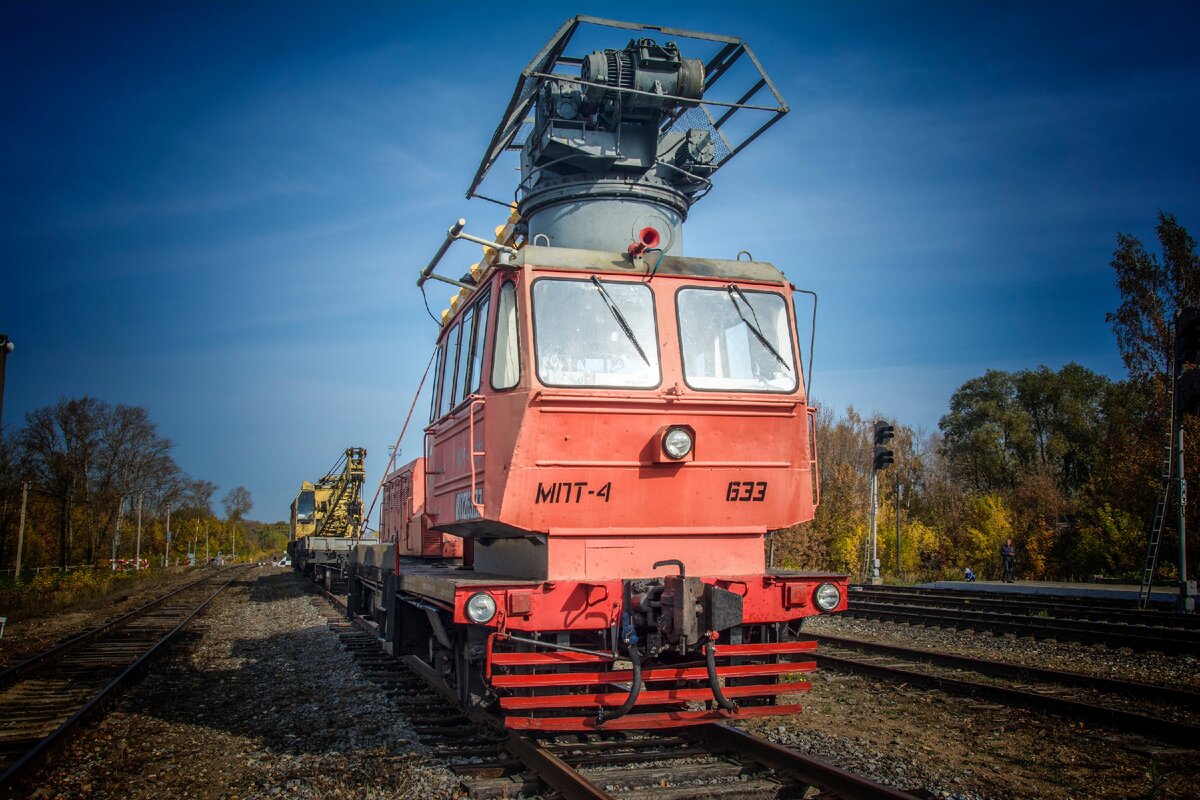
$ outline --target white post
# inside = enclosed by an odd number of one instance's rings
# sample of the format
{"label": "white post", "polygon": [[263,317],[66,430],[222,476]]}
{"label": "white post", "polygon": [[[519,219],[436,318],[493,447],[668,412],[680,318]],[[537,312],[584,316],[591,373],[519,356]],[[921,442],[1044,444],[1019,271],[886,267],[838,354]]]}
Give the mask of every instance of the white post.
{"label": "white post", "polygon": [[171,511],[170,506],[167,507],[166,522],[166,530],[165,535],[166,539],[163,560],[163,568],[169,566],[169,554],[171,542],[170,517]]}
{"label": "white post", "polygon": [[139,491],[138,497],[137,510],[137,529],[135,555],[135,570],[140,570],[140,553],[141,531],[142,494]]}
{"label": "white post", "polygon": [[28,487],[28,482],[22,482],[22,497],[19,527],[18,544],[16,556],[15,571],[15,577],[19,578],[21,573],[25,524]]}
{"label": "white post", "polygon": [[880,584],[879,564],[877,542],[877,522],[878,500],[877,471],[872,468],[871,500],[871,584]]}

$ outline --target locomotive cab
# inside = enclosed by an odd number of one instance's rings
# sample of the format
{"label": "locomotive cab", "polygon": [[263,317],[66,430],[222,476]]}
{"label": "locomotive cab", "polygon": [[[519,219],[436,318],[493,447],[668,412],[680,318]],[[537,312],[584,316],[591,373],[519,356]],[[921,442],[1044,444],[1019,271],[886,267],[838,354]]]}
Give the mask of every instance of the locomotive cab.
{"label": "locomotive cab", "polygon": [[585,580],[611,577],[616,570],[631,577],[650,576],[654,562],[679,557],[693,573],[761,573],[766,532],[811,518],[816,500],[810,427],[813,413],[804,396],[789,283],[770,264],[665,257],[653,263],[592,251],[527,246],[518,264],[497,270],[444,326],[426,445],[426,523],[434,529],[469,539],[473,567],[492,574],[539,580]]}

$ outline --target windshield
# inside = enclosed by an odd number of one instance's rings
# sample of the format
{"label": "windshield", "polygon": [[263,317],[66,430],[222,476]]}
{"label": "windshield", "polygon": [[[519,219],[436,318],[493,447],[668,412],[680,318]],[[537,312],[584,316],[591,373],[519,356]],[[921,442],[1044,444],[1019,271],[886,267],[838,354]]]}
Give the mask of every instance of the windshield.
{"label": "windshield", "polygon": [[639,283],[541,278],[534,282],[532,291],[538,378],[544,385],[650,388],[660,383],[658,340],[655,323],[653,295],[649,287]]}
{"label": "windshield", "polygon": [[310,521],[315,511],[314,494],[312,491],[303,491],[299,495],[296,501],[296,511],[298,521]]}
{"label": "windshield", "polygon": [[794,362],[790,320],[784,298],[778,294],[725,287],[718,289],[683,288],[676,294],[685,380],[693,389],[736,391],[791,392],[797,388],[797,372]]}

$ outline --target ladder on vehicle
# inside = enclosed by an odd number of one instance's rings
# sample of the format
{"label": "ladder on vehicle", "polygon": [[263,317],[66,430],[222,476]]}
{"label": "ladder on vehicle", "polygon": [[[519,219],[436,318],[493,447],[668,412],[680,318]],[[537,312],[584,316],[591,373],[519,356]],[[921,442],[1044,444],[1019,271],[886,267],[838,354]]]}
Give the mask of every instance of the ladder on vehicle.
{"label": "ladder on vehicle", "polygon": [[1172,483],[1174,459],[1173,445],[1175,441],[1174,382],[1172,378],[1167,383],[1167,406],[1169,410],[1171,422],[1164,440],[1160,488],[1149,534],[1145,561],[1139,593],[1138,608],[1145,609],[1149,606],[1154,574],[1159,556],[1165,519]]}

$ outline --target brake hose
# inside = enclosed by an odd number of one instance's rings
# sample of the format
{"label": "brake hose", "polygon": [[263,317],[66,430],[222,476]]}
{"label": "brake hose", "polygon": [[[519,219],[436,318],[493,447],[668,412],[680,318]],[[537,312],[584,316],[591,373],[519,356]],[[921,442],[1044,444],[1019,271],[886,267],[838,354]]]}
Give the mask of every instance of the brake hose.
{"label": "brake hose", "polygon": [[706,664],[710,686],[715,700],[721,708],[731,712],[738,712],[738,707],[736,703],[726,698],[719,683],[715,660],[715,644],[710,638],[705,647]]}

